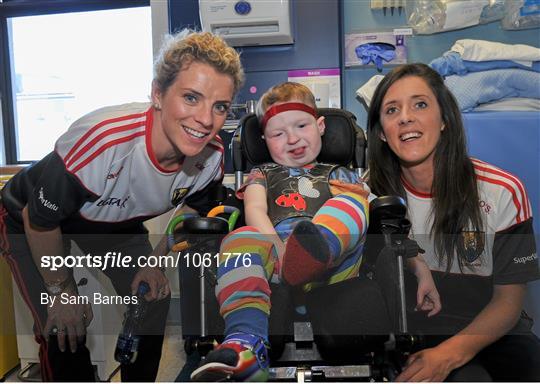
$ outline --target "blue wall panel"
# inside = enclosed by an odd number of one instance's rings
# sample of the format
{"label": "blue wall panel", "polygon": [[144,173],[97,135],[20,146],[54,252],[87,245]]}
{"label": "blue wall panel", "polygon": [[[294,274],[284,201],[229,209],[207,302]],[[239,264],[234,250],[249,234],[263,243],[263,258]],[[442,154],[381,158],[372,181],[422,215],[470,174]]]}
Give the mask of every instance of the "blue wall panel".
{"label": "blue wall panel", "polygon": [[[463,114],[464,124],[466,128],[469,150],[471,155],[500,167],[516,175],[525,185],[532,207],[533,222],[537,241],[537,248],[540,244],[540,113],[536,112],[478,112]],[[527,302],[527,311],[536,320],[534,330],[540,336],[540,281],[529,284]]]}
{"label": "blue wall panel", "polygon": [[[299,69],[339,68],[341,59],[340,48],[341,43],[340,34],[340,0],[291,0],[294,40],[294,44],[279,46],[266,46],[244,47],[238,48],[246,73],[246,85],[236,98],[240,102],[251,99],[258,99],[267,88],[280,82],[287,80],[287,71]],[[200,29],[198,0],[170,0],[169,9],[171,32],[186,27],[195,27]],[[248,91],[254,85],[258,90],[253,94]]]}

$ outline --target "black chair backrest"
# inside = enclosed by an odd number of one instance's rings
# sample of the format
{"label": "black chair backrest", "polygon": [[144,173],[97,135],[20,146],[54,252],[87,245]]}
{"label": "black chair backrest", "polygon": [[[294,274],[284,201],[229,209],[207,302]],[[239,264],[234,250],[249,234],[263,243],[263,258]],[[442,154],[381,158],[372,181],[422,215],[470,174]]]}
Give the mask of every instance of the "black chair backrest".
{"label": "black chair backrest", "polygon": [[[355,116],[351,113],[342,109],[330,108],[318,108],[319,116],[324,116],[326,126],[325,133],[322,138],[322,148],[317,160],[321,162],[336,164],[347,166],[351,165],[355,168],[365,169],[365,162],[366,140],[364,131],[357,125]],[[272,161],[261,131],[257,117],[253,113],[243,117],[236,132],[237,136],[233,141],[233,167],[235,172],[247,170],[247,162],[256,165]]]}

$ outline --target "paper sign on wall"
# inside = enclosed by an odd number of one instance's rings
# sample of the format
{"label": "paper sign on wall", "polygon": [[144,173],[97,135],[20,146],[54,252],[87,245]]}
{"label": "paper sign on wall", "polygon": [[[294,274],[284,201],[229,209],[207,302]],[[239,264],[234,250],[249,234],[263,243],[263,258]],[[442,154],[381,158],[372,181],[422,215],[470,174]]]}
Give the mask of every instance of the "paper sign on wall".
{"label": "paper sign on wall", "polygon": [[288,81],[301,83],[307,86],[314,94],[316,101],[317,107],[322,108],[326,107],[337,108],[341,108],[340,85],[340,71],[338,67],[333,69],[322,69],[300,70],[288,71]]}

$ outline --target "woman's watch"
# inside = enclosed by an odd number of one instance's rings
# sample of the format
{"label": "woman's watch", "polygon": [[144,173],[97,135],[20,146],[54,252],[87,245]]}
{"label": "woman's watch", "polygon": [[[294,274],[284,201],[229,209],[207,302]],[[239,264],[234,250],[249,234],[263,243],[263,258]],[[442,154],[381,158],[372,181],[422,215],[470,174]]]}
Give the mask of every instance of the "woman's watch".
{"label": "woman's watch", "polygon": [[61,294],[64,290],[74,282],[73,276],[69,276],[68,278],[62,281],[44,282],[45,288],[49,295],[53,296],[57,296]]}

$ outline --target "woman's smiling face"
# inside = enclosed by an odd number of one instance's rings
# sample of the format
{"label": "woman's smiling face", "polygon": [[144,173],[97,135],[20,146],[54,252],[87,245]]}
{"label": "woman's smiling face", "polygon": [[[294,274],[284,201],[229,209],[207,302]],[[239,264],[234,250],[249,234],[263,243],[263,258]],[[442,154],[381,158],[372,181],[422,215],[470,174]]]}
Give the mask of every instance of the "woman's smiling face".
{"label": "woman's smiling face", "polygon": [[163,93],[154,88],[154,98],[161,106],[158,117],[163,132],[167,139],[167,145],[185,156],[196,156],[210,142],[223,126],[233,97],[234,85],[233,80],[229,75],[218,72],[210,65],[195,61],[179,72],[173,84]]}
{"label": "woman's smiling face", "polygon": [[383,132],[381,139],[386,141],[391,149],[398,157],[403,166],[412,166],[429,162],[433,164],[434,153],[444,127],[439,104],[436,97],[426,82],[418,76],[407,76],[395,82],[388,90],[383,99],[380,114],[380,120]]}

